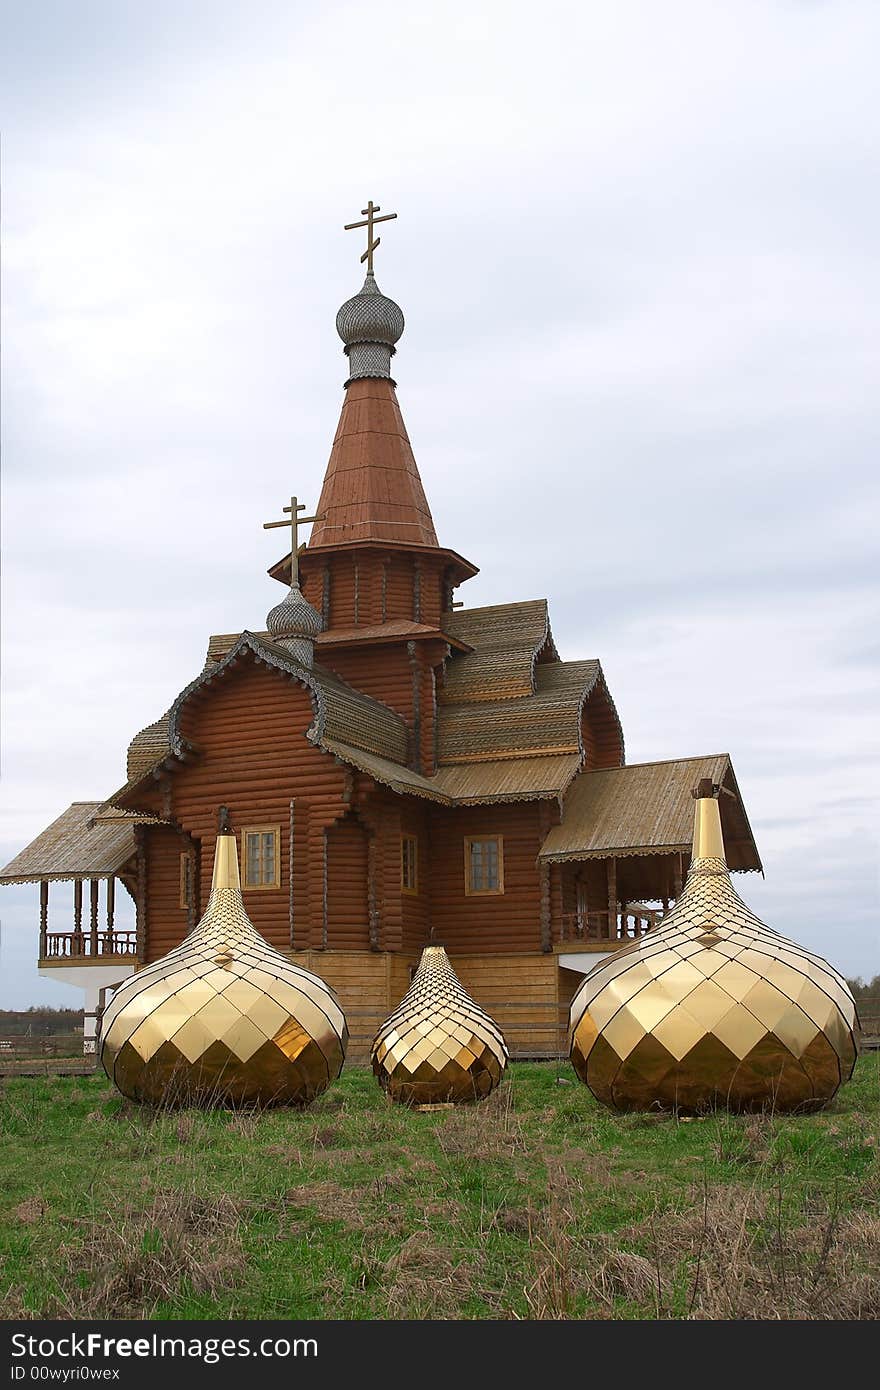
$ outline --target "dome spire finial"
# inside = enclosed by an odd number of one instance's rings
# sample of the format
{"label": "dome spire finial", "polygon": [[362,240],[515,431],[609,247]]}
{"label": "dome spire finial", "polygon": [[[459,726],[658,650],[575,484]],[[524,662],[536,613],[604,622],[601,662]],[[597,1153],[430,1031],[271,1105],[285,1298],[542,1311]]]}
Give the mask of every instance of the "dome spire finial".
{"label": "dome spire finial", "polygon": [[267,628],[272,638],[291,652],[298,661],[307,666],[312,666],[314,654],[314,638],[323,628],[323,621],[320,615],[304,596],[299,586],[298,547],[298,526],[325,519],[320,515],[302,517],[298,514],[305,509],[306,504],[300,504],[295,494],[283,511],[290,514],[288,518],[263,524],[263,529],[273,529],[284,526],[291,529],[291,542],[290,590],[288,596],[271,610],[267,617]]}
{"label": "dome spire finial", "polygon": [[370,200],[363,212],[364,220],[345,225],[345,230],[367,227],[367,247],[359,259],[367,265],[364,283],[359,293],[347,301],[339,310],[336,321],[337,331],[344,344],[344,351],[349,360],[350,373],[345,385],[362,378],[383,378],[391,381],[390,366],[395,347],[404,330],[404,316],[399,306],[380,292],[373,274],[373,255],[381,240],[373,234],[376,223],[397,218],[397,213],[375,216],[381,209]]}

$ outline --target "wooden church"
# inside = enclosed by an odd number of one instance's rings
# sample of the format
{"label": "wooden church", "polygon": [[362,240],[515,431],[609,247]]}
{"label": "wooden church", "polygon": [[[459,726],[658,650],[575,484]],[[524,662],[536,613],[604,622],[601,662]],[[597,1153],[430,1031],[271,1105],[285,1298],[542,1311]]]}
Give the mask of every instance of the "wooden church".
{"label": "wooden church", "polygon": [[[562,661],[556,651],[545,597],[467,609],[455,597],[478,567],[438,540],[390,372],[404,315],[377,287],[372,266],[378,208],[365,209],[367,274],[362,289],[340,308],[336,324],[350,368],[342,409],[314,518],[294,497],[286,511],[292,546],[268,572],[288,591],[259,630],[210,637],[204,666],[159,719],[132,738],[125,783],[103,803],[76,803],[5,868],[0,882],[40,882],[40,971],[86,988],[88,1015],[95,1017],[108,987],[177,944],[200,916],[210,882],[218,808],[225,805],[240,839],[241,875],[248,914],[270,943],[323,976],[337,990],[350,1021],[353,1058],[363,1058],[377,1027],[407,988],[422,946],[442,941],[464,985],[502,1026],[514,1056],[553,1055],[560,1049],[568,1003],[583,974],[596,960],[652,926],[677,898],[689,864],[693,786],[704,777],[718,785],[729,864],[735,870],[760,870],[760,861],[728,754],[626,766],[621,722],[598,660]],[[74,881],[74,921],[63,931],[49,930],[48,884],[61,878]],[[116,879],[135,900],[137,930],[120,932],[113,923]],[[307,544],[297,534],[307,521],[313,525]]]}

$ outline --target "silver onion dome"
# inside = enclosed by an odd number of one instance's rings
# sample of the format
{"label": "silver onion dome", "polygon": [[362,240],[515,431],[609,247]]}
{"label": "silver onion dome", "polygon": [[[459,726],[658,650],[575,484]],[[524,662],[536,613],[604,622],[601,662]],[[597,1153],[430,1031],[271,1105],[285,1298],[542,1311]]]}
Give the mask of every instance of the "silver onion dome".
{"label": "silver onion dome", "polygon": [[343,304],[337,315],[336,326],[350,364],[349,382],[364,377],[379,377],[390,378],[390,361],[396,350],[395,345],[403,334],[405,323],[403,312],[397,304],[379,291],[372,271],[368,271],[361,291]]}
{"label": "silver onion dome", "polygon": [[293,584],[284,600],[273,608],[267,616],[267,629],[272,639],[282,645],[302,664],[312,666],[315,636],[323,630],[323,621],[316,609],[305,598],[297,584]]}

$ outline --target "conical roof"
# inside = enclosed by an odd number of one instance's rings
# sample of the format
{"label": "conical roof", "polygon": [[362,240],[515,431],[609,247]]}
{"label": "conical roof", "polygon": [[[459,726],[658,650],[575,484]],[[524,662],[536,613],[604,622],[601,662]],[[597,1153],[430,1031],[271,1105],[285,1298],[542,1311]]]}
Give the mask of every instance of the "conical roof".
{"label": "conical roof", "polygon": [[349,542],[385,542],[439,548],[434,525],[392,381],[380,376],[352,380],[347,389],[316,512],[322,519],[314,523],[307,549],[335,546]]}

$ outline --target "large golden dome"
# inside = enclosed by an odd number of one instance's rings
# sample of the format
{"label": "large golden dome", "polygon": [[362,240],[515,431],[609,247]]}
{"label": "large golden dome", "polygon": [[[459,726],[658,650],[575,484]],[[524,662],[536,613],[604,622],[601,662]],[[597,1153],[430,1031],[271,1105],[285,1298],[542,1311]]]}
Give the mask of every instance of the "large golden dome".
{"label": "large golden dome", "polygon": [[289,962],[257,933],[246,914],[241,893],[235,836],[221,831],[216,843],[212,888],[205,915],[179,947],[126,981],[116,992],[102,1019],[101,1061],[108,1076],[128,1098],[160,1104],[303,1104],[315,1098],[339,1075],[349,1039],[346,1020],[335,994],[319,977]]}
{"label": "large golden dome", "polygon": [[504,1038],[494,1021],[475,1003],[458,980],[442,945],[425,946],[417,971],[403,1000],[381,1027],[373,1043],[371,1058],[376,1078],[393,1100],[406,1104],[417,1104],[471,1101],[487,1096],[500,1081],[509,1058]]}
{"label": "large golden dome", "polygon": [[734,1109],[807,1110],[826,1103],[852,1074],[856,1056],[856,1007],[846,982],[825,960],[770,930],[749,910],[732,887],[725,859],[717,795],[711,783],[700,785],[696,803],[693,860],[682,895],[663,923],[635,944],[594,966],[573,999],[570,1018],[571,1059],[577,1073],[601,1102],[621,1110],[667,1108],[697,1111],[718,1105]]}

